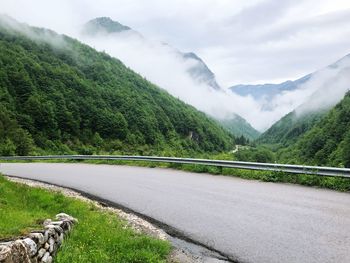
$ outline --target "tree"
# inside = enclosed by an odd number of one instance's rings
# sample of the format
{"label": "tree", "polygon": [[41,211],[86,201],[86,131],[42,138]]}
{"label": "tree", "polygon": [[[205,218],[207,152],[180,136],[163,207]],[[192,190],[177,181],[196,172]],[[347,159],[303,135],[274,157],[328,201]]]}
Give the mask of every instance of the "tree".
{"label": "tree", "polygon": [[344,148],[343,146],[342,159],[343,163],[345,167],[350,168],[350,132],[348,132],[343,142]]}

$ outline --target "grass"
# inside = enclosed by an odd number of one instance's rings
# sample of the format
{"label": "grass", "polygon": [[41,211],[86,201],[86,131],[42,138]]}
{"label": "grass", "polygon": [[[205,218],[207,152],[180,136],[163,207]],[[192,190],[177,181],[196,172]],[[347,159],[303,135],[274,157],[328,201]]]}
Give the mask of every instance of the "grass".
{"label": "grass", "polygon": [[55,262],[59,263],[110,262],[165,262],[171,249],[170,244],[167,242],[152,238],[143,234],[140,234],[127,227],[124,221],[119,219],[114,213],[103,212],[91,204],[72,198],[66,197],[62,194],[11,182],[0,176],[0,239],[6,239],[20,235],[24,235],[32,230],[42,228],[41,223],[47,218],[53,218],[57,213],[64,212],[69,214],[77,218],[79,222],[64,243],[56,257]]}

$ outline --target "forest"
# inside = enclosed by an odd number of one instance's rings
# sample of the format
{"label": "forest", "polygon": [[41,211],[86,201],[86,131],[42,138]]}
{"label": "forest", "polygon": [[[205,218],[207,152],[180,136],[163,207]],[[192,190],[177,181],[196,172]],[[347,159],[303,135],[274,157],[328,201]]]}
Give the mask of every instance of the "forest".
{"label": "forest", "polygon": [[209,117],[170,95],[165,91],[151,83],[125,66],[122,62],[64,35],[59,35],[50,30],[31,27],[13,21],[9,24],[0,23],[0,155],[78,154],[95,154],[99,153],[130,154],[190,155],[203,152],[219,152],[231,150],[234,146],[234,136],[225,130]]}
{"label": "forest", "polygon": [[295,112],[288,114],[264,133],[252,144],[250,148],[240,151],[235,154],[236,159],[244,161],[271,162],[325,166],[344,167],[350,167],[350,92],[348,92],[343,99],[335,107],[328,111],[322,111],[310,113],[297,118]]}

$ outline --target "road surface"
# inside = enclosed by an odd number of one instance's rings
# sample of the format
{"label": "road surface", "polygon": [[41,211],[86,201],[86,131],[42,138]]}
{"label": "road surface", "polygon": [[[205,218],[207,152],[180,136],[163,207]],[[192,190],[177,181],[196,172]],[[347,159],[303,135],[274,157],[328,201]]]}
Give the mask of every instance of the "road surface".
{"label": "road surface", "polygon": [[230,257],[232,261],[262,263],[350,263],[350,194],[295,185],[268,183],[229,177],[190,173],[167,169],[121,166],[82,164],[63,164],[41,163],[13,164],[0,164],[0,173],[34,179],[72,188],[109,200],[164,223],[182,232],[190,238],[215,249]]}

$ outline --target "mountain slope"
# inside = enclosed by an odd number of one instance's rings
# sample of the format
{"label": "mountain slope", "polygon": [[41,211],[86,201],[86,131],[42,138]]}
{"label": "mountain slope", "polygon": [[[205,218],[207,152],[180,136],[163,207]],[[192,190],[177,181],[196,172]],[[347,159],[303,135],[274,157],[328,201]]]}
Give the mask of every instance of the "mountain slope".
{"label": "mountain slope", "polygon": [[293,111],[282,118],[274,124],[258,138],[257,142],[267,144],[281,144],[285,146],[291,144],[297,140],[297,139],[311,128],[325,115],[325,111],[315,112],[300,115]]}
{"label": "mountain slope", "polygon": [[303,84],[309,80],[311,76],[311,74],[303,77],[294,81],[289,80],[279,84],[263,84],[249,85],[241,84],[230,87],[229,89],[233,92],[237,94],[242,96],[246,96],[251,95],[254,99],[258,100],[263,98],[264,97],[268,97],[270,98],[280,94],[285,91],[291,91],[296,89],[302,84]]}
{"label": "mountain slope", "polygon": [[216,90],[220,90],[221,89],[217,82],[216,83],[216,78],[214,74],[204,62],[203,60],[194,53],[192,52],[186,53],[180,52],[180,53],[185,60],[190,60],[188,61],[194,60],[198,63],[188,69],[188,72],[192,78],[193,78],[200,83],[204,83]]}
{"label": "mountain slope", "polygon": [[218,122],[226,129],[230,132],[236,137],[240,137],[242,136],[251,141],[252,141],[258,138],[260,134],[257,130],[250,125],[246,120],[238,115],[235,115],[230,118],[223,119],[219,119]]}
{"label": "mountain slope", "polygon": [[350,89],[349,83],[350,79],[350,56],[345,56],[345,57],[323,70],[313,74],[313,76],[307,84],[309,88],[313,93],[309,96],[303,98],[304,102],[300,105],[292,112],[283,117],[259,137],[259,141],[263,143],[280,143],[287,145],[295,141],[298,137],[302,135],[315,125],[318,121],[322,117],[343,98],[345,93]]}
{"label": "mountain slope", "polygon": [[321,119],[320,119],[318,123],[298,139],[296,143],[292,145],[286,150],[282,151],[282,159],[300,163],[319,165],[340,166],[350,167],[350,93],[348,92],[342,101],[338,104]]}
{"label": "mountain slope", "polygon": [[93,35],[102,34],[117,33],[125,31],[131,30],[131,28],[127,26],[123,25],[118,22],[114,21],[107,17],[102,17],[91,20],[84,25],[83,32],[84,34]]}
{"label": "mountain slope", "polygon": [[33,154],[42,152],[55,153],[68,153],[72,152],[89,153],[100,151],[111,152],[117,151],[127,153],[144,153],[161,152],[167,154],[176,154],[177,152],[220,151],[232,148],[233,137],[204,114],[175,98],[130,70],[118,60],[97,51],[71,38],[57,34],[49,30],[30,27],[3,16],[0,20],[0,154]]}
{"label": "mountain slope", "polygon": [[[214,74],[199,56],[192,52],[185,53],[180,51],[173,47],[165,43],[155,43],[145,38],[138,32],[107,17],[99,17],[89,21],[83,26],[82,31],[83,36],[93,38],[98,38],[107,40],[108,37],[115,37],[114,41],[122,42],[126,43],[124,47],[129,48],[128,42],[132,40],[135,45],[139,48],[144,49],[149,52],[155,52],[159,57],[153,58],[159,62],[162,62],[162,56],[170,56],[174,59],[178,59],[180,58],[182,66],[189,77],[198,84],[204,84],[216,90],[220,90],[220,87],[217,82]],[[169,71],[173,70],[172,66],[164,62],[164,66]],[[137,50],[133,51],[137,53]],[[168,52],[163,52],[165,50]]]}

